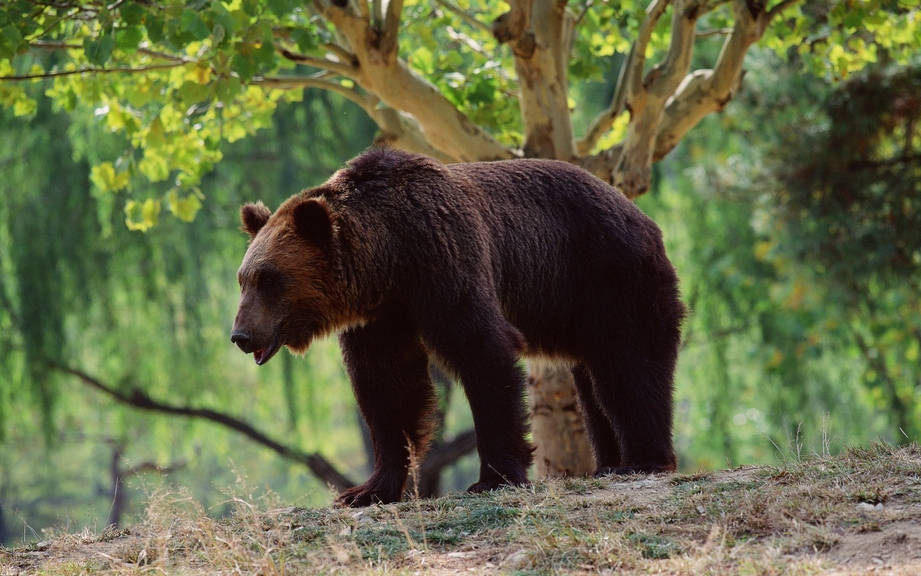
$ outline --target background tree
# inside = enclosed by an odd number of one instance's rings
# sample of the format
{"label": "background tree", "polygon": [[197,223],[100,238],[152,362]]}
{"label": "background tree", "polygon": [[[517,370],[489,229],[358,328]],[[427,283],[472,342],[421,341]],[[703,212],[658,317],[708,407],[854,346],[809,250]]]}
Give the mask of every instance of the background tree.
{"label": "background tree", "polygon": [[[334,93],[358,105],[379,128],[379,139],[403,148],[428,153],[447,161],[502,158],[523,155],[553,157],[578,163],[635,197],[650,189],[652,163],[664,157],[703,117],[724,107],[740,88],[743,58],[758,40],[781,54],[795,53],[815,72],[846,76],[882,54],[896,62],[907,62],[920,37],[918,12],[901,4],[821,2],[802,8],[790,0],[769,4],[754,1],[708,2],[696,0],[606,3],[535,0],[496,6],[476,3],[372,1],[294,3],[289,1],[193,2],[34,3],[22,0],[6,3],[0,11],[0,98],[19,115],[36,114],[38,103],[22,81],[55,80],[46,93],[60,109],[94,114],[123,139],[120,146],[87,152],[92,182],[104,208],[121,191],[128,228],[146,231],[156,224],[163,206],[182,220],[192,220],[202,205],[202,179],[222,157],[222,146],[270,125],[272,112],[284,101],[300,99],[304,88],[315,88]],[[535,437],[544,446],[553,439],[541,437],[542,415],[570,422],[575,405],[565,373],[538,369],[532,383],[536,403],[551,408],[535,412]],[[617,71],[601,89],[589,81],[600,78],[608,68]],[[583,464],[557,466],[574,473],[587,468]],[[607,90],[602,106],[589,105]]]}

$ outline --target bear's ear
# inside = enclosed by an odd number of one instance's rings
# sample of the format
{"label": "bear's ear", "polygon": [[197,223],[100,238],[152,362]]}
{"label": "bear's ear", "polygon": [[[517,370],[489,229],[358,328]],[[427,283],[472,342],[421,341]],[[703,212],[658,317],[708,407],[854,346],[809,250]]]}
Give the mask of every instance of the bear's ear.
{"label": "bear's ear", "polygon": [[271,215],[271,211],[261,202],[249,203],[241,207],[241,215],[242,229],[249,234],[250,238],[253,239],[266,223]]}
{"label": "bear's ear", "polygon": [[321,198],[310,198],[294,206],[293,216],[295,227],[299,235],[312,244],[324,249],[328,247],[332,240],[332,219],[329,207],[325,200]]}

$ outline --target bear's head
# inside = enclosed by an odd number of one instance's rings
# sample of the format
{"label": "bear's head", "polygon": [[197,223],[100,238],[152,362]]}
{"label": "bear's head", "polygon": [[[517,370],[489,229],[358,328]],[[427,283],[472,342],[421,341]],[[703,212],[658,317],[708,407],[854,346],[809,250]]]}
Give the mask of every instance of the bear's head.
{"label": "bear's head", "polygon": [[242,227],[251,240],[238,272],[241,297],[230,340],[246,353],[252,353],[257,364],[263,365],[284,345],[296,353],[305,352],[312,339],[333,330],[342,311],[333,254],[335,240],[333,217],[330,207],[323,198],[298,195],[288,200],[273,214],[261,203],[243,205],[241,212]]}

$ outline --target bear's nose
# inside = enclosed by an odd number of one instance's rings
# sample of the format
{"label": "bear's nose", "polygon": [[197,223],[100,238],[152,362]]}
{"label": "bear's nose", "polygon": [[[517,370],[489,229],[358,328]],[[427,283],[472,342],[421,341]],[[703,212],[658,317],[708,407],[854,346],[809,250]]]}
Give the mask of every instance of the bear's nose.
{"label": "bear's nose", "polygon": [[239,330],[232,332],[231,337],[231,342],[237,345],[240,349],[246,353],[250,352],[250,346],[251,340],[248,334]]}

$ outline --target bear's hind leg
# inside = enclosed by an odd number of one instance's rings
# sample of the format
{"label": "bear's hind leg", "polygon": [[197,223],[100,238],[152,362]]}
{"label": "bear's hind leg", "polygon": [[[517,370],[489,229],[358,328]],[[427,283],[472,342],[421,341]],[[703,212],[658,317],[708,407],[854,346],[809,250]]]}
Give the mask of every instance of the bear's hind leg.
{"label": "bear's hind leg", "polygon": [[599,464],[598,472],[625,474],[640,472],[647,473],[675,471],[676,463],[672,442],[672,376],[669,367],[647,359],[623,357],[589,364],[595,387],[595,395],[616,429],[621,441],[621,460],[618,466],[605,468]]}
{"label": "bear's hind leg", "polygon": [[342,493],[336,501],[340,504],[354,507],[400,500],[407,477],[411,445],[415,458],[422,460],[432,432],[432,414],[435,407],[436,399],[428,370],[428,357],[417,332],[396,314],[383,316],[364,326],[348,330],[339,337],[343,355],[360,408],[371,433],[374,452],[373,473],[365,483]]}
{"label": "bear's hind leg", "polygon": [[595,459],[596,475],[621,466],[621,452],[619,436],[607,414],[603,411],[595,394],[592,376],[584,364],[578,364],[571,369],[578,394],[580,407],[592,445]]}

